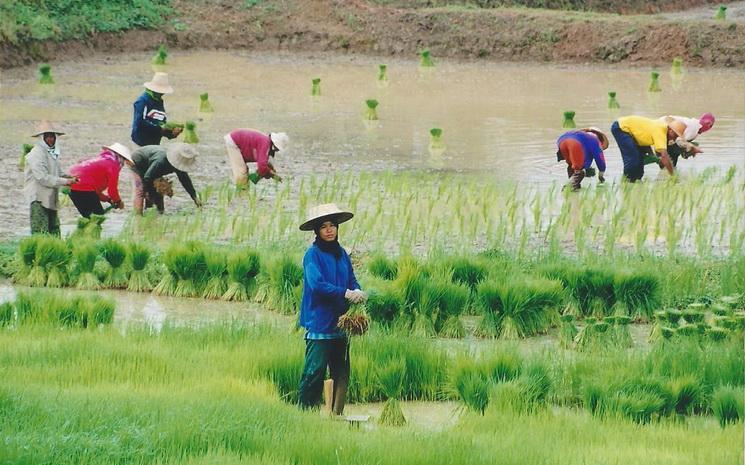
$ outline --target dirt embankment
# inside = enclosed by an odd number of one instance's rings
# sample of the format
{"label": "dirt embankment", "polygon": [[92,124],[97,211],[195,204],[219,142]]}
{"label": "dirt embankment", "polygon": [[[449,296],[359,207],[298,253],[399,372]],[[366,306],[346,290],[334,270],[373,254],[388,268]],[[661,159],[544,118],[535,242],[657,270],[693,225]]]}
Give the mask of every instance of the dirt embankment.
{"label": "dirt embankment", "polygon": [[523,61],[548,61],[592,63],[624,63],[646,65],[667,65],[675,57],[683,57],[688,65],[715,67],[745,67],[745,20],[719,21],[686,17],[672,18],[661,16],[625,16],[559,11],[519,9],[402,9],[373,5],[361,0],[283,0],[262,2],[250,9],[231,1],[203,2],[175,0],[178,18],[157,31],[132,31],[110,34],[97,34],[86,39],[62,42],[45,41],[20,44],[0,44],[0,67],[10,67],[64,58],[75,58],[98,52],[108,53],[124,51],[155,50],[160,42],[172,48],[243,48],[260,50],[335,51],[343,53],[362,53],[386,56],[399,55],[412,56],[424,48],[429,48],[434,56],[473,59]]}

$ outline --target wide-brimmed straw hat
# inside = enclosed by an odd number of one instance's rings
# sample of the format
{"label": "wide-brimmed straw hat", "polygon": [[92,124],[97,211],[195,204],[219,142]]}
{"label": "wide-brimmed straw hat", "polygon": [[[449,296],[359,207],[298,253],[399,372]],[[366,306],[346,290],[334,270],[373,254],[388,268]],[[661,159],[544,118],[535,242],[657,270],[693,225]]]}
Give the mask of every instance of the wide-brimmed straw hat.
{"label": "wide-brimmed straw hat", "polygon": [[277,148],[280,151],[285,151],[289,144],[289,136],[283,132],[277,133],[270,133],[270,138],[272,142]]}
{"label": "wide-brimmed straw hat", "polygon": [[596,135],[599,139],[602,150],[606,150],[609,146],[609,140],[606,134],[596,127],[589,127],[581,130],[586,132],[590,132]]}
{"label": "wide-brimmed straw hat", "polygon": [[668,127],[673,130],[673,132],[677,134],[678,137],[682,137],[684,135],[686,128],[686,124],[683,122],[679,120],[671,119],[673,120],[668,120]]}
{"label": "wide-brimmed straw hat", "polygon": [[51,122],[45,120],[40,122],[35,133],[30,136],[32,137],[36,137],[43,134],[48,133],[53,133],[59,135],[64,135],[65,133],[55,127]]}
{"label": "wide-brimmed straw hat", "polygon": [[144,87],[154,92],[162,94],[166,94],[173,93],[173,88],[170,86],[167,73],[160,72],[156,72],[153,77],[151,81],[143,83]]}
{"label": "wide-brimmed straw hat", "polygon": [[103,149],[111,151],[123,157],[128,161],[133,162],[132,156],[131,155],[131,151],[124,145],[117,142],[107,146],[102,146]]}
{"label": "wide-brimmed straw hat", "polygon": [[198,152],[194,146],[186,143],[176,142],[177,143],[172,143],[166,146],[166,156],[169,163],[175,168],[180,171],[188,172],[195,165]]}
{"label": "wide-brimmed straw hat", "polygon": [[332,221],[337,224],[340,224],[350,220],[354,216],[353,213],[339,209],[336,204],[331,203],[314,206],[310,208],[308,212],[308,220],[300,225],[299,230],[308,231],[314,230],[314,226],[321,224],[326,221]]}

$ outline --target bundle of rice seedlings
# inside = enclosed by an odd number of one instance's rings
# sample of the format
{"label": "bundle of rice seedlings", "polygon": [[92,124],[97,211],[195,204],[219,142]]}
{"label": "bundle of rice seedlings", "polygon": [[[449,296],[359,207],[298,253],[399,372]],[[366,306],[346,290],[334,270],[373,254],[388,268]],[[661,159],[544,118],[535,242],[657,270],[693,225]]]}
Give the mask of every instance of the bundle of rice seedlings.
{"label": "bundle of rice seedlings", "polygon": [[574,322],[574,315],[569,314],[561,315],[561,325],[559,335],[559,339],[560,347],[567,349],[571,348],[573,346],[575,338],[578,334],[578,330]]}
{"label": "bundle of rice seedlings", "polygon": [[657,72],[652,71],[654,72],[651,72],[651,80],[648,89],[649,92],[660,92],[661,88],[659,82],[659,78],[660,74]]}
{"label": "bundle of rice seedlings", "polygon": [[490,392],[491,384],[488,378],[478,370],[461,370],[456,372],[453,384],[459,398],[468,409],[483,415],[490,401]]}
{"label": "bundle of rice seedlings", "polygon": [[379,420],[379,424],[389,426],[402,426],[406,424],[406,420],[402,411],[399,400],[402,394],[404,380],[406,379],[406,360],[400,357],[390,360],[376,369],[376,377],[378,385],[386,399]]}
{"label": "bundle of rice seedlings", "polygon": [[199,139],[195,131],[196,124],[192,121],[187,121],[185,124],[184,135],[183,142],[191,144],[195,144],[199,143]]}
{"label": "bundle of rice seedlings", "polygon": [[313,78],[312,81],[311,96],[320,96],[321,94],[320,84],[321,80],[320,78]]}
{"label": "bundle of rice seedlings", "polygon": [[177,271],[177,256],[185,251],[182,245],[176,244],[170,246],[161,256],[161,260],[166,269],[160,280],[153,290],[156,295],[164,295],[169,296],[174,295],[179,278]]}
{"label": "bundle of rice seedlings", "polygon": [[398,293],[390,287],[382,287],[370,290],[366,304],[368,314],[372,320],[385,326],[389,327],[399,314],[403,305],[403,301]]}
{"label": "bundle of rice seedlings", "polygon": [[671,72],[676,75],[682,74],[683,69],[682,68],[683,63],[683,59],[679,57],[675,57],[674,59],[673,57]]}
{"label": "bundle of rice seedlings", "polygon": [[102,231],[102,225],[106,218],[104,215],[91,214],[90,218],[79,218],[77,224],[77,228],[70,237],[79,238],[99,239]]}
{"label": "bundle of rice seedlings", "polygon": [[98,296],[93,296],[90,300],[89,312],[88,315],[88,324],[94,326],[112,324],[116,305],[114,300]]}
{"label": "bundle of rice seedlings", "polygon": [[583,386],[582,395],[582,400],[585,407],[593,416],[600,416],[604,414],[606,410],[606,406],[608,402],[608,394],[605,388],[593,383],[588,383]]}
{"label": "bundle of rice seedlings", "polygon": [[619,392],[609,399],[610,409],[622,416],[628,418],[637,423],[642,424],[648,423],[665,407],[665,401],[657,394],[643,390],[628,392]]}
{"label": "bundle of rice seedlings", "polygon": [[369,99],[365,101],[366,105],[365,116],[364,116],[366,120],[378,120],[377,110],[376,109],[378,105],[378,101],[374,99]]}
{"label": "bundle of rice seedlings", "polygon": [[22,149],[18,165],[19,170],[23,170],[25,169],[26,157],[29,152],[33,149],[33,144],[22,144]]}
{"label": "bundle of rice seedlings", "polygon": [[719,299],[720,302],[729,309],[733,310],[738,306],[742,298],[740,294],[732,294],[734,295],[721,296]]}
{"label": "bundle of rice seedlings", "polygon": [[626,306],[633,316],[647,319],[651,317],[654,310],[658,308],[660,300],[659,291],[660,286],[658,277],[654,275],[645,273],[618,273],[615,280],[614,290],[617,300]]}
{"label": "bundle of rice seedlings", "polygon": [[236,252],[230,255],[227,260],[227,270],[230,282],[226,291],[223,295],[221,299],[232,301],[243,301],[248,300],[256,284],[256,279],[261,267],[259,255],[254,251],[246,249],[246,250]]}
{"label": "bundle of rice seedlings", "polygon": [[430,136],[429,149],[435,150],[444,149],[445,147],[444,143],[442,139],[442,128],[430,128]]}
{"label": "bundle of rice seedlings", "polygon": [[441,295],[438,304],[438,311],[434,321],[436,331],[440,336],[450,338],[463,338],[466,334],[465,328],[460,318],[467,306],[470,295],[470,291],[468,287],[462,284],[450,283],[445,282],[440,284],[441,290]]}
{"label": "bundle of rice seedlings", "polygon": [[107,262],[108,266],[104,280],[104,286],[109,288],[120,289],[126,288],[128,282],[125,271],[123,266],[127,257],[127,250],[124,245],[113,239],[107,239],[100,244],[100,251],[101,255]]}
{"label": "bundle of rice seedlings", "polygon": [[669,389],[672,393],[674,412],[678,415],[688,415],[696,406],[701,404],[703,400],[703,394],[702,384],[700,380],[693,376],[686,376],[671,381],[669,385]]}
{"label": "bundle of rice seedlings", "polygon": [[726,20],[726,14],[727,6],[721,4],[715,14],[714,19],[721,20]]}
{"label": "bundle of rice seedlings", "polygon": [[520,376],[522,369],[522,358],[519,352],[513,348],[506,350],[499,350],[486,356],[482,361],[480,367],[483,372],[488,376],[490,380],[496,383],[510,381],[516,379]]}
{"label": "bundle of rice seedlings", "polygon": [[683,315],[681,311],[677,309],[673,308],[669,308],[664,311],[665,317],[667,321],[670,326],[677,326]]}
{"label": "bundle of rice seedlings", "polygon": [[152,289],[152,285],[148,276],[146,269],[151,253],[148,248],[136,242],[129,243],[129,256],[132,269],[127,287],[128,291],[139,292],[148,291]]}
{"label": "bundle of rice seedlings", "polygon": [[72,299],[60,299],[57,306],[54,310],[54,313],[58,322],[63,326],[74,327],[87,327],[87,306],[82,297],[77,297]]}
{"label": "bundle of rice seedlings", "polygon": [[367,269],[371,275],[387,280],[392,280],[396,278],[398,272],[398,268],[396,262],[388,258],[383,254],[377,252],[371,259],[368,264]]}
{"label": "bundle of rice seedlings", "polygon": [[628,348],[633,346],[633,340],[628,327],[631,322],[631,318],[624,315],[618,315],[616,316],[605,317],[604,320],[609,326],[609,338],[612,344],[617,347],[624,347]]}
{"label": "bundle of rice seedlings", "polygon": [[275,262],[271,264],[268,270],[271,284],[269,294],[265,303],[270,308],[288,314],[292,314],[298,311],[300,301],[299,296],[300,295],[299,288],[301,286],[303,278],[303,269],[292,256],[285,255]]}
{"label": "bundle of rice seedlings", "polygon": [[377,80],[380,81],[386,81],[388,80],[387,75],[387,65],[385,64],[379,64],[378,67],[378,71]]}
{"label": "bundle of rice seedlings", "polygon": [[199,295],[199,284],[205,273],[206,269],[206,260],[202,245],[196,242],[191,242],[184,245],[177,245],[169,249],[164,260],[171,273],[177,277],[176,285],[173,289],[172,295],[180,297],[195,297]]}
{"label": "bundle of rice seedlings", "polygon": [[14,282],[21,284],[27,284],[29,281],[29,275],[35,263],[36,251],[40,236],[35,235],[24,238],[20,241],[18,250],[20,267],[18,266],[14,275]]}
{"label": "bundle of rice seedlings", "polygon": [[715,341],[722,341],[728,338],[731,333],[728,329],[724,328],[714,327],[709,327],[706,331],[706,335],[710,340]]}
{"label": "bundle of rice seedlings", "polygon": [[611,109],[619,109],[620,105],[616,98],[617,93],[615,91],[611,91],[607,93],[609,97],[608,104],[608,108]]}
{"label": "bundle of rice seedlings", "polygon": [[219,299],[223,297],[227,291],[228,285],[226,280],[227,270],[227,259],[225,253],[219,250],[213,250],[205,255],[207,276],[207,281],[202,294],[202,298],[215,299]]}
{"label": "bundle of rice seedlings", "polygon": [[675,331],[676,335],[685,337],[698,336],[700,333],[699,327],[694,324],[681,324]]}
{"label": "bundle of rice seedlings", "polygon": [[214,109],[212,105],[209,100],[209,95],[206,91],[205,93],[200,94],[200,101],[199,112],[206,113],[210,113],[214,112]]}
{"label": "bundle of rice seedlings", "polygon": [[564,111],[563,114],[563,122],[562,127],[565,128],[575,128],[577,127],[575,121],[574,123],[574,119],[576,112],[574,111]]}
{"label": "bundle of rice seedlings", "polygon": [[31,286],[63,287],[67,273],[67,266],[70,261],[70,253],[65,244],[61,239],[49,236],[40,239],[36,249],[35,266],[32,270],[29,277]]}
{"label": "bundle of rice seedlings", "polygon": [[524,369],[518,380],[524,402],[526,408],[531,410],[536,408],[543,404],[548,397],[553,384],[550,374],[550,370],[548,366],[541,362],[534,362],[527,365]]}
{"label": "bundle of rice seedlings", "polygon": [[731,313],[731,309],[727,306],[721,303],[716,303],[712,305],[711,309],[712,313],[716,316],[727,316]]}
{"label": "bundle of rice seedlings", "polygon": [[12,302],[3,302],[0,306],[0,327],[5,326],[11,324],[14,318],[14,314],[15,310]]}
{"label": "bundle of rice seedlings", "polygon": [[487,276],[487,267],[481,262],[474,259],[463,257],[459,257],[449,262],[449,265],[452,270],[452,281],[456,283],[467,285],[472,291],[475,291],[477,287]]}
{"label": "bundle of rice seedlings", "polygon": [[614,286],[614,275],[608,271],[598,268],[589,268],[584,270],[574,270],[566,274],[564,279],[565,285],[574,301],[581,315],[585,316],[593,314],[596,316],[604,316],[610,314],[616,302]]}
{"label": "bundle of rice seedlings", "polygon": [[168,55],[167,49],[165,44],[160,44],[158,49],[151,62],[156,65],[166,65],[166,59]]}
{"label": "bundle of rice seedlings", "polygon": [[94,272],[96,262],[98,255],[98,250],[94,243],[90,242],[82,242],[74,247],[74,254],[78,270],[78,277],[76,285],[77,289],[84,289],[95,290],[100,288],[101,284],[98,278]]}
{"label": "bundle of rice seedlings", "polygon": [[694,324],[699,323],[704,321],[706,314],[702,311],[696,310],[689,307],[689,308],[682,311],[682,318],[688,323]]}
{"label": "bundle of rice seedlings", "polygon": [[48,64],[40,64],[38,69],[39,71],[39,84],[54,84],[54,80],[51,74],[51,66]]}
{"label": "bundle of rice seedlings", "polygon": [[425,67],[434,67],[434,64],[432,60],[430,51],[427,49],[425,49],[420,52],[420,66]]}
{"label": "bundle of rice seedlings", "polygon": [[741,388],[724,385],[716,388],[712,395],[711,406],[712,410],[720,425],[723,428],[730,424],[734,424],[740,422],[745,416],[742,392]]}
{"label": "bundle of rice seedlings", "polygon": [[353,304],[348,311],[339,317],[337,325],[339,329],[343,331],[350,336],[362,336],[367,332],[370,320],[365,309],[365,305],[361,304]]}
{"label": "bundle of rice seedlings", "polygon": [[590,349],[594,346],[597,339],[596,326],[596,318],[592,317],[588,317],[584,319],[585,325],[582,329],[581,328],[575,337],[575,343],[578,350],[586,350]]}

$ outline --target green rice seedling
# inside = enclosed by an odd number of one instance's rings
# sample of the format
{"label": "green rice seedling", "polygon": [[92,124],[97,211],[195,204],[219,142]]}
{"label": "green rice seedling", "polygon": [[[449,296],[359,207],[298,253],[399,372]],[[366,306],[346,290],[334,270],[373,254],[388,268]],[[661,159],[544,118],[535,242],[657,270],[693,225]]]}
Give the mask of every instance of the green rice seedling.
{"label": "green rice seedling", "polygon": [[377,80],[380,81],[388,81],[387,72],[387,65],[385,64],[381,64],[379,65],[378,66],[378,71]]}
{"label": "green rice seedling", "polygon": [[378,287],[380,288],[370,289],[367,302],[367,311],[373,321],[377,322],[388,328],[400,313],[403,306],[403,302],[398,292],[391,287]]}
{"label": "green rice seedling", "polygon": [[657,276],[645,273],[622,273],[617,274],[615,279],[614,290],[617,300],[628,308],[632,316],[639,317],[647,319],[651,317],[654,310],[658,308],[660,302],[659,289],[660,285]]}
{"label": "green rice seedling", "polygon": [[572,128],[577,128],[576,124],[574,120],[576,113],[575,111],[564,111],[563,114],[563,120],[562,127],[571,129]]}
{"label": "green rice seedling", "polygon": [[36,235],[32,235],[21,240],[18,248],[20,266],[18,267],[14,276],[14,282],[21,284],[25,284],[29,283],[29,274],[34,266],[36,255],[36,250],[41,236]]}
{"label": "green rice seedling", "polygon": [[398,271],[398,267],[396,262],[388,258],[383,253],[376,253],[371,259],[367,266],[368,272],[374,276],[387,280],[392,280],[396,278]]}
{"label": "green rice seedling", "polygon": [[689,307],[689,308],[682,311],[682,318],[688,323],[694,324],[699,323],[704,321],[706,314],[702,311],[696,310]]}
{"label": "green rice seedling", "polygon": [[386,399],[378,422],[382,425],[391,426],[402,426],[406,424],[406,420],[402,411],[399,401],[401,397],[403,389],[403,384],[406,377],[406,359],[399,357],[390,360],[376,370],[376,379],[382,392]]}
{"label": "green rice seedling", "polygon": [[199,111],[203,113],[210,113],[214,112],[214,108],[209,100],[209,95],[207,92],[200,94],[200,102]]}
{"label": "green rice seedling", "polygon": [[673,308],[669,308],[664,311],[664,315],[666,320],[670,326],[676,326],[682,318],[683,314],[680,310]]}
{"label": "green rice seedling", "polygon": [[452,278],[453,282],[466,285],[473,291],[475,291],[479,284],[486,278],[488,271],[485,264],[475,259],[463,257],[458,257],[449,262],[448,264],[452,270]]}
{"label": "green rice seedling", "polygon": [[227,260],[226,255],[222,251],[213,249],[205,253],[207,277],[207,282],[202,293],[202,298],[215,299],[219,299],[223,297],[227,291],[228,287],[226,279],[227,271]]}
{"label": "green rice seedling", "polygon": [[672,62],[671,73],[675,75],[679,75],[682,74],[683,70],[683,59],[679,57],[675,57]]}
{"label": "green rice seedling", "polygon": [[632,322],[631,317],[623,315],[618,315],[616,316],[605,317],[604,321],[610,325],[609,330],[609,338],[612,344],[616,347],[621,347],[626,348],[633,347],[634,342],[629,329],[629,324]]}
{"label": "green rice seedling", "polygon": [[608,271],[598,268],[590,268],[582,270],[573,269],[567,272],[563,280],[565,288],[567,288],[580,314],[586,316],[594,313],[598,316],[608,315],[616,302],[614,286],[614,275]]}
{"label": "green rice seedling", "polygon": [[608,101],[608,108],[611,109],[619,109],[620,105],[616,97],[617,93],[615,91],[611,91],[607,93],[609,98]]}
{"label": "green rice seedling", "polygon": [[39,71],[39,81],[38,79],[39,84],[54,84],[54,80],[51,74],[51,66],[48,64],[40,64],[38,69]]}
{"label": "green rice seedling", "polygon": [[15,311],[13,303],[9,302],[4,302],[0,304],[0,327],[5,326],[11,324],[14,318],[14,313]]}
{"label": "green rice seedling", "polygon": [[92,242],[83,242],[76,245],[74,249],[74,255],[78,270],[78,277],[76,285],[77,289],[84,289],[95,290],[100,288],[101,284],[94,271],[96,262],[98,255],[98,248]]}
{"label": "green rice seedling", "polygon": [[706,335],[710,340],[715,341],[722,341],[728,338],[731,333],[728,329],[724,328],[714,327],[710,327],[706,329]]}
{"label": "green rice seedling", "polygon": [[651,72],[651,80],[648,89],[649,92],[661,92],[661,88],[659,82],[659,78],[660,74],[657,72],[652,71],[654,72]]}
{"label": "green rice seedling", "polygon": [[165,44],[160,44],[158,49],[151,62],[156,65],[165,65],[168,54],[168,52]]}
{"label": "green rice seedling", "polygon": [[103,283],[105,287],[119,289],[126,288],[128,282],[124,267],[125,261],[127,257],[127,250],[125,246],[114,239],[107,239],[100,244],[100,255],[104,258],[108,265],[105,277]]}
{"label": "green rice seedling", "polygon": [[552,388],[553,384],[550,374],[550,368],[542,361],[534,361],[526,365],[518,380],[527,410],[533,410],[544,404]]}
{"label": "green rice seedling", "polygon": [[731,313],[731,309],[727,306],[723,304],[719,303],[716,303],[712,305],[711,309],[712,313],[716,316],[729,316]]}
{"label": "green rice seedling", "polygon": [[199,143],[199,138],[195,131],[196,126],[195,122],[191,121],[186,121],[185,125],[184,134],[184,143],[195,144]]}
{"label": "green rice seedling", "polygon": [[366,120],[378,120],[377,110],[376,110],[379,102],[374,99],[368,99],[365,101],[366,105],[365,115],[364,116]]}
{"label": "green rice seedling", "polygon": [[483,415],[490,401],[490,392],[491,384],[487,376],[475,367],[470,367],[468,365],[455,370],[452,381],[453,387],[459,398],[466,408]]}
{"label": "green rice seedling", "polygon": [[594,383],[587,383],[583,385],[582,392],[582,401],[585,408],[594,416],[601,416],[605,413],[608,402],[608,393],[605,388]]}
{"label": "green rice seedling", "polygon": [[718,386],[713,392],[711,399],[711,408],[721,427],[724,428],[730,424],[734,424],[741,421],[745,418],[742,392],[741,387],[733,387],[729,385]]}
{"label": "green rice seedling", "polygon": [[247,301],[256,285],[256,280],[261,268],[259,255],[254,251],[246,249],[234,253],[229,256],[227,260],[227,270],[230,282],[226,291],[222,298],[223,300],[236,301]]}
{"label": "green rice seedling", "polygon": [[33,149],[33,144],[22,144],[22,148],[21,153],[19,160],[18,166],[19,170],[23,170],[25,169],[26,159],[27,154]]}
{"label": "green rice seedling", "polygon": [[148,248],[136,242],[129,243],[129,254],[130,264],[132,269],[127,287],[128,291],[139,292],[149,291],[153,288],[146,270],[151,253]]}
{"label": "green rice seedling", "polygon": [[195,297],[200,295],[200,285],[205,275],[206,269],[206,261],[204,249],[202,244],[198,242],[192,242],[177,247],[171,260],[171,266],[178,279],[173,295],[180,297]]}
{"label": "green rice seedling", "polygon": [[574,315],[569,314],[561,315],[561,325],[559,335],[559,343],[562,348],[569,349],[573,347],[575,338],[579,332],[574,322]]}
{"label": "green rice seedling", "polygon": [[493,383],[498,383],[510,381],[518,378],[522,371],[522,357],[517,349],[511,348],[501,349],[493,353],[485,355],[480,364],[480,368],[488,377]]}
{"label": "green rice seedling", "polygon": [[431,53],[429,49],[425,49],[420,52],[420,66],[423,67],[434,67],[434,63],[431,57]]}
{"label": "green rice seedling", "polygon": [[94,296],[88,301],[90,302],[88,321],[90,325],[94,326],[103,325],[107,325],[112,323],[116,305],[112,299],[106,298],[99,296]]}
{"label": "green rice seedling", "polygon": [[56,317],[57,322],[63,326],[72,327],[79,327],[83,328],[87,327],[87,305],[83,298],[79,297],[71,299],[60,299],[53,311]]}
{"label": "green rice seedling", "polygon": [[698,326],[694,324],[681,324],[675,331],[676,335],[686,337],[698,336],[700,333]]}
{"label": "green rice seedling", "polygon": [[695,407],[703,402],[704,394],[700,379],[693,376],[687,376],[675,379],[670,382],[669,389],[672,393],[674,408],[674,412],[678,415],[682,416],[690,414]]}
{"label": "green rice seedling", "polygon": [[467,307],[470,295],[470,290],[466,285],[449,282],[443,282],[436,285],[441,289],[440,297],[436,314],[432,318],[435,325],[435,329],[440,336],[451,338],[463,338],[466,334],[466,330],[460,317]]}
{"label": "green rice seedling", "polygon": [[160,258],[166,270],[161,279],[152,291],[157,295],[162,295],[171,296],[175,294],[176,287],[180,277],[178,273],[179,261],[179,255],[184,254],[185,250],[184,246],[180,244],[173,244],[162,254]]}
{"label": "green rice seedling", "polygon": [[321,91],[320,86],[321,79],[319,78],[313,78],[312,81],[311,96],[312,96],[316,97],[321,95]]}
{"label": "green rice seedling", "polygon": [[586,317],[584,321],[585,322],[585,326],[581,328],[575,337],[575,343],[578,350],[589,350],[595,347],[598,338],[598,334],[596,331],[596,325],[597,319],[594,317]]}
{"label": "green rice seedling", "polygon": [[649,423],[664,407],[665,401],[658,395],[654,393],[645,391],[638,391],[636,392],[621,392],[617,393],[609,399],[609,409],[624,417],[628,418],[637,423],[644,424]]}
{"label": "green rice seedling", "polygon": [[80,238],[94,239],[96,240],[100,238],[102,230],[102,225],[106,218],[104,215],[99,215],[93,214],[88,218],[79,218],[77,222],[77,228],[70,237],[75,239]]}
{"label": "green rice seedling", "polygon": [[303,276],[303,269],[292,256],[284,255],[277,259],[270,261],[266,269],[266,277],[268,284],[265,298],[262,302],[267,308],[286,314],[292,314],[296,313],[299,307],[298,288],[302,284]]}
{"label": "green rice seedling", "polygon": [[49,236],[40,239],[36,249],[35,266],[32,270],[29,277],[31,286],[62,287],[65,283],[67,272],[67,266],[70,261],[70,253],[65,244],[61,239]]}
{"label": "green rice seedling", "polygon": [[442,139],[442,128],[431,128],[429,132],[430,132],[430,138],[429,147],[431,150],[435,150],[444,149],[445,145]]}
{"label": "green rice seedling", "polygon": [[726,14],[727,6],[721,4],[715,14],[714,19],[721,20],[726,20]]}

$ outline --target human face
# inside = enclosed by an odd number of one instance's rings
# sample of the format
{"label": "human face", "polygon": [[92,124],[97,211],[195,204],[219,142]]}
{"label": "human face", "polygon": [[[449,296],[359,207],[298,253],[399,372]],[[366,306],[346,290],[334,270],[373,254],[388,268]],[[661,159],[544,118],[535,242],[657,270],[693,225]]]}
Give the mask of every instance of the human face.
{"label": "human face", "polygon": [[327,242],[333,242],[337,237],[338,228],[336,224],[330,221],[326,221],[320,226],[319,231],[319,237],[323,240]]}
{"label": "human face", "polygon": [[50,147],[54,147],[56,142],[56,134],[54,133],[43,133],[43,138],[46,144]]}

